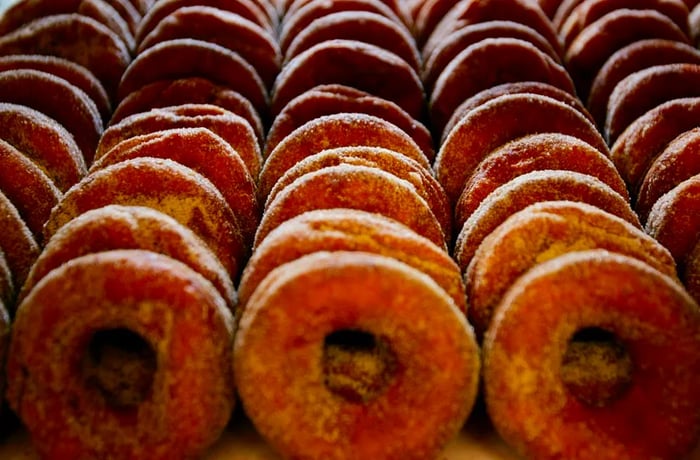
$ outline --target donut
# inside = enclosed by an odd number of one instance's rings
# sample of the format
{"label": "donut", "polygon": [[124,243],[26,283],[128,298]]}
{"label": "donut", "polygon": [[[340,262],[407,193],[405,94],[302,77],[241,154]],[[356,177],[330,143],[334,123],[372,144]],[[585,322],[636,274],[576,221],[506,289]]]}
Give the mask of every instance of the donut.
{"label": "donut", "polygon": [[160,459],[199,456],[218,439],[228,421],[234,405],[234,393],[230,357],[233,334],[233,319],[224,301],[208,281],[181,262],[149,251],[125,250],[86,255],[70,261],[47,275],[29,294],[18,308],[8,355],[8,401],[29,431],[36,451],[44,458],[93,458],[109,456]]}
{"label": "donut", "polygon": [[540,170],[563,170],[574,171],[596,177],[629,202],[629,196],[624,182],[610,159],[602,153],[585,142],[571,136],[555,133],[544,133],[525,136],[504,144],[484,158],[467,181],[461,194],[455,209],[459,214],[455,215],[455,224],[460,228],[486,197],[498,187],[523,174]]}
{"label": "donut", "polygon": [[498,97],[469,112],[451,131],[441,146],[434,164],[436,175],[446,192],[452,203],[456,202],[466,182],[482,159],[495,149],[507,142],[525,135],[547,132],[553,132],[570,135],[580,139],[602,152],[607,152],[607,146],[593,124],[579,112],[567,105],[546,96],[525,93]]}
{"label": "donut", "polygon": [[[1,190],[0,192],[0,226],[3,230],[3,235],[0,239],[0,250],[4,255],[6,261],[12,275],[13,284],[18,288],[22,286],[33,264],[40,253],[41,249],[37,243],[32,233],[20,215],[16,207]],[[9,308],[14,308],[10,305],[5,305]]]}
{"label": "donut", "polygon": [[134,37],[126,21],[121,17],[116,9],[110,5],[109,1],[101,0],[81,0],[77,13],[96,20],[114,32],[123,42],[129,50],[134,50],[136,45]]}
{"label": "donut", "polygon": [[246,120],[227,110],[213,105],[205,104],[187,104],[182,106],[165,107],[130,116],[106,129],[98,145],[95,156],[97,160],[118,144],[131,138],[170,129],[183,128],[206,128],[226,141],[238,154],[253,178],[257,178],[262,160],[260,151],[255,134]]}
{"label": "donut", "polygon": [[254,68],[236,53],[214,43],[191,39],[174,39],[156,44],[138,55],[131,63],[124,73],[119,86],[119,99],[122,99],[132,92],[148,84],[161,80],[170,80],[191,77],[200,77],[210,79],[214,82],[230,88],[240,93],[249,100],[260,114],[265,114],[267,110],[267,92],[262,81]]}
{"label": "donut", "polygon": [[311,253],[323,251],[357,251],[373,253],[393,258],[415,268],[428,275],[448,293],[460,311],[466,312],[466,299],[464,293],[464,286],[459,268],[444,250],[403,225],[379,214],[349,209],[319,209],[301,214],[283,223],[271,232],[256,249],[243,272],[238,291],[240,308],[244,308],[250,297],[263,280],[273,269]]}
{"label": "donut", "polygon": [[343,165],[355,165],[379,168],[396,176],[412,184],[414,188],[427,203],[437,219],[445,235],[451,237],[452,213],[442,187],[427,169],[401,154],[384,148],[365,146],[353,146],[322,150],[300,161],[288,170],[275,184],[268,195],[266,202],[271,203],[279,192],[298,178],[307,173],[331,166]]}
{"label": "donut", "polygon": [[10,144],[40,167],[61,192],[65,192],[68,188],[78,182],[86,173],[86,165],[81,152],[70,133],[54,120],[31,108],[14,104],[0,103],[0,139]]}
{"label": "donut", "polygon": [[626,182],[632,195],[636,195],[640,183],[646,171],[654,160],[673,139],[682,133],[696,127],[700,118],[700,98],[683,98],[669,101],[654,108],[635,120],[617,139],[611,149],[611,157],[622,177]]}
{"label": "donut", "polygon": [[629,256],[644,262],[670,277],[676,278],[675,262],[667,250],[642,230],[615,216],[590,205],[576,202],[559,201],[534,204],[510,216],[481,242],[465,274],[465,281],[469,303],[469,320],[479,337],[488,330],[497,306],[508,290],[518,278],[537,265],[567,253],[595,249],[601,249]]}
{"label": "donut", "polygon": [[342,11],[323,16],[313,21],[292,40],[285,53],[285,63],[297,55],[315,45],[327,40],[336,39],[355,40],[375,45],[393,53],[401,58],[417,72],[421,70],[421,59],[414,40],[408,30],[385,16],[377,13],[366,11]]}
{"label": "donut", "polygon": [[87,211],[61,227],[48,242],[34,264],[18,296],[20,303],[48,273],[71,260],[85,255],[120,249],[135,249],[152,251],[172,258],[181,262],[207,279],[231,308],[236,304],[236,295],[232,282],[225,269],[214,255],[192,231],[165,214],[150,208],[135,206],[108,205],[104,207]]}
{"label": "donut", "polygon": [[676,282],[644,263],[630,257],[599,250],[572,253],[541,264],[516,281],[499,305],[484,342],[484,389],[488,412],[499,434],[522,455],[532,458],[597,458],[624,459],[647,458],[681,458],[693,448],[700,434],[699,394],[695,390],[700,384],[700,313],[697,305]]}
{"label": "donut", "polygon": [[675,41],[658,39],[649,39],[635,42],[620,49],[613,54],[598,71],[593,81],[586,105],[600,127],[604,127],[608,100],[616,85],[627,76],[635,72],[657,65],[680,63],[700,64],[700,51],[687,44]]}
{"label": "donut", "polygon": [[[381,0],[382,5],[387,6],[396,17],[398,21],[392,18],[397,24],[401,24],[407,28],[412,27],[412,22],[407,8],[404,1],[400,0]],[[295,15],[299,10],[314,0],[281,0],[283,10],[285,11],[283,25],[284,27],[284,22],[295,20]],[[328,7],[319,5],[320,2],[315,2],[313,9],[320,8],[322,10]],[[334,13],[329,11],[321,14],[317,14],[318,18]],[[348,11],[356,10],[352,6],[344,8]],[[362,11],[361,6],[357,11]]]}
{"label": "donut", "polygon": [[305,158],[324,149],[353,146],[366,146],[381,147],[398,152],[416,161],[427,169],[431,166],[417,145],[408,135],[392,124],[374,116],[355,113],[341,113],[319,117],[304,124],[285,137],[269,154],[258,178],[258,192],[260,197],[266,197],[278,179],[295,164]]}
{"label": "donut", "polygon": [[27,54],[40,54],[57,56],[74,62],[86,68],[98,78],[111,98],[115,97],[118,84],[124,71],[131,60],[129,50],[119,37],[105,26],[91,18],[77,14],[60,14],[38,19],[13,32],[0,37],[0,55]]}
{"label": "donut", "polygon": [[525,40],[510,38],[490,38],[481,40],[461,51],[445,68],[437,79],[430,97],[429,105],[432,124],[438,132],[443,132],[444,127],[460,103],[481,91],[500,84],[518,81],[537,81],[549,84],[575,95],[573,83],[565,68]]}
{"label": "donut", "polygon": [[145,85],[122,100],[115,110],[110,121],[111,125],[117,124],[127,117],[157,108],[161,108],[193,104],[202,104],[213,105],[229,111],[244,118],[254,130],[261,143],[264,137],[261,117],[248,99],[238,92],[204,78],[193,77],[181,79],[164,80]]}
{"label": "donut", "polygon": [[235,216],[221,194],[211,183],[198,173],[171,160],[152,158],[137,158],[116,164],[90,174],[65,194],[59,204],[53,209],[44,229],[44,240],[48,241],[61,227],[84,212],[111,204],[146,206],[167,214],[196,233],[216,255],[231,277],[237,275],[246,251]]}
{"label": "donut", "polygon": [[306,50],[287,63],[278,76],[272,91],[271,113],[276,116],[288,102],[305,91],[322,84],[340,84],[352,87],[391,101],[398,105],[414,118],[420,120],[424,111],[424,95],[421,82],[416,72],[404,60],[392,53],[374,45],[352,40],[326,40]]}
{"label": "donut", "polygon": [[144,157],[171,159],[194,170],[210,181],[222,195],[236,217],[246,245],[250,246],[260,219],[261,212],[257,199],[255,182],[238,153],[222,138],[206,128],[181,128],[160,131],[133,137],[114,146],[96,161],[91,168],[91,173],[128,159]]}
{"label": "donut", "polygon": [[694,128],[681,134],[668,144],[657,158],[652,162],[641,183],[635,204],[635,209],[639,215],[642,222],[646,221],[649,212],[653,205],[661,196],[670,191],[677,185],[695,175],[700,173],[700,166],[698,162],[696,153],[700,147],[700,128]]}
{"label": "donut", "polygon": [[267,134],[263,154],[266,158],[270,153],[280,142],[297,128],[308,122],[325,115],[331,115],[345,112],[350,113],[363,113],[381,118],[398,127],[412,138],[429,161],[433,160],[435,156],[431,134],[424,125],[407,114],[403,109],[393,102],[344,85],[320,85],[305,92],[291,100],[280,112],[275,118]]}
{"label": "donut", "polygon": [[553,170],[544,170],[524,174],[495,189],[468,218],[462,226],[455,244],[454,256],[462,271],[466,270],[481,242],[512,214],[532,204],[547,201],[569,201],[582,202],[599,208],[626,221],[635,226],[641,228],[638,218],[627,201],[605,184],[595,177],[571,171]]}
{"label": "donut", "polygon": [[246,61],[253,66],[264,83],[269,89],[280,70],[281,62],[281,56],[279,48],[270,33],[257,24],[234,13],[216,8],[204,6],[180,7],[160,21],[153,30],[146,35],[138,46],[138,52],[142,53],[155,44],[174,39],[187,38],[202,40],[220,45],[238,54]]}
{"label": "donut", "polygon": [[[12,274],[3,251],[0,248],[0,316],[2,311],[5,311],[13,307],[15,295],[15,287],[12,278]],[[0,380],[0,385],[4,384],[4,380]]]}
{"label": "donut", "polygon": [[63,79],[44,72],[28,69],[0,71],[0,101],[10,103],[27,106],[40,112],[55,120],[69,131],[80,149],[87,164],[91,162],[94,151],[103,129],[101,117],[95,104],[84,92]]}
{"label": "donut", "polygon": [[[243,314],[235,339],[233,359],[236,385],[244,407],[258,431],[275,450],[289,457],[336,459],[348,458],[349,452],[362,458],[391,458],[414,459],[436,458],[446,442],[458,432],[473,407],[478,385],[479,355],[472,331],[450,298],[430,277],[407,265],[384,256],[359,252],[321,252],[300,258],[271,272],[252,296]],[[275,381],[275,391],[264,391]],[[285,401],[283,410],[276,401]],[[300,431],[290,430],[290,423]],[[288,352],[294,343],[293,356]]]}

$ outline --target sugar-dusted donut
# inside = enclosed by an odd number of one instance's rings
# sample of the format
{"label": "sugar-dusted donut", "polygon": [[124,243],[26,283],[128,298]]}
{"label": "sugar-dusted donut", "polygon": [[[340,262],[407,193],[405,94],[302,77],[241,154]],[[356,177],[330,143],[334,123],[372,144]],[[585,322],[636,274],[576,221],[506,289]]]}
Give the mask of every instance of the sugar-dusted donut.
{"label": "sugar-dusted donut", "polygon": [[152,251],[168,256],[185,264],[211,282],[231,308],[236,305],[236,294],[231,279],[223,266],[201,239],[190,230],[166,214],[147,207],[135,206],[109,205],[87,211],[60,228],[53,237],[49,240],[34,264],[18,296],[20,303],[48,273],[71,260],[89,254],[120,249],[138,249]]}
{"label": "sugar-dusted donut", "polygon": [[487,38],[467,47],[456,55],[445,68],[437,79],[430,97],[429,105],[432,124],[437,132],[443,132],[444,127],[457,107],[465,100],[481,91],[500,84],[519,81],[537,81],[549,84],[575,95],[574,84],[564,67],[526,41],[513,38]]}
{"label": "sugar-dusted donut", "polygon": [[236,150],[222,138],[208,129],[202,127],[171,129],[133,137],[117,144],[97,160],[90,169],[91,173],[128,159],[144,157],[171,159],[194,170],[210,181],[221,194],[235,215],[246,245],[250,246],[260,219],[261,210],[257,200],[256,183]]}
{"label": "sugar-dusted donut", "polygon": [[595,127],[584,115],[567,105],[549,97],[535,94],[524,93],[497,97],[471,111],[452,129],[439,150],[434,166],[437,178],[444,187],[452,203],[456,202],[466,182],[481,160],[492,151],[507,142],[525,135],[547,132],[554,132],[574,136],[588,143],[601,152],[607,152],[607,146]]}
{"label": "sugar-dusted donut", "polygon": [[459,268],[444,250],[400,223],[379,214],[350,209],[320,209],[303,213],[283,223],[271,232],[256,249],[243,272],[238,290],[240,305],[243,309],[257,287],[273,269],[311,253],[323,251],[358,251],[374,253],[396,259],[427,274],[448,293],[460,311],[465,312],[467,308],[464,292],[464,286]]}
{"label": "sugar-dusted donut", "polygon": [[290,60],[277,77],[272,93],[271,113],[276,116],[288,102],[305,91],[322,84],[340,84],[350,86],[396,103],[410,115],[419,120],[423,117],[425,100],[422,84],[415,70],[401,58],[390,52],[374,45],[353,40],[343,40],[339,39],[326,41],[313,46]]}
{"label": "sugar-dusted donut", "polygon": [[264,152],[265,158],[288,135],[297,128],[308,122],[325,115],[330,115],[344,112],[353,113],[363,113],[381,118],[398,127],[412,138],[420,148],[428,160],[432,161],[435,156],[431,134],[423,124],[412,117],[404,110],[393,102],[354,88],[342,85],[331,84],[317,86],[305,92],[291,100],[274,119],[266,137]]}
{"label": "sugar-dusted donut", "polygon": [[235,13],[212,7],[198,5],[179,8],[164,18],[143,38],[138,47],[138,52],[142,53],[147,49],[163,41],[182,38],[191,38],[218,44],[236,53],[253,66],[265,84],[269,89],[280,70],[281,60],[281,54],[278,46],[270,33],[257,24]]}
{"label": "sugar-dusted donut", "polygon": [[516,281],[498,307],[484,343],[484,383],[486,403],[490,417],[501,436],[523,456],[542,459],[567,458],[635,459],[642,458],[683,458],[697,442],[700,435],[700,395],[696,390],[700,384],[700,314],[697,305],[677,283],[648,265],[633,258],[600,250],[571,253],[541,264]]}
{"label": "sugar-dusted donut", "polygon": [[150,251],[124,250],[87,255],[70,261],[48,274],[29,294],[18,308],[8,358],[8,401],[29,431],[35,448],[44,458],[92,458],[110,456],[159,459],[200,456],[220,436],[230,417],[235,402],[230,356],[233,337],[233,318],[216,289],[198,273],[176,260]]}
{"label": "sugar-dusted donut", "polygon": [[298,178],[307,173],[331,166],[335,166],[343,164],[376,167],[392,174],[412,184],[414,188],[427,203],[442,227],[444,234],[450,239],[452,234],[452,213],[446,196],[442,188],[429,170],[407,157],[391,150],[378,147],[366,146],[354,146],[323,150],[301,160],[288,170],[274,185],[267,197],[266,203],[271,203],[279,192]]}
{"label": "sugar-dusted donut", "polygon": [[44,228],[44,237],[46,242],[64,225],[84,212],[111,204],[147,206],[167,214],[196,233],[216,255],[229,274],[234,278],[240,269],[246,249],[235,216],[223,197],[210,182],[198,173],[171,160],[154,158],[137,158],[116,164],[90,174],[65,194],[59,204],[53,208],[50,218]]}
{"label": "sugar-dusted donut", "polygon": [[[244,407],[257,429],[274,449],[289,457],[344,459],[352,457],[418,459],[435,458],[448,440],[458,432],[473,406],[478,385],[479,357],[472,330],[447,294],[428,276],[405,264],[383,256],[358,252],[332,252],[305,256],[272,271],[252,296],[242,316],[234,347],[234,372],[237,388]],[[272,392],[270,382],[280,382]]]}
{"label": "sugar-dusted donut", "polygon": [[644,262],[670,277],[676,278],[676,267],[673,257],[664,247],[639,228],[620,218],[585,203],[565,201],[552,201],[532,205],[510,216],[481,242],[466,271],[465,280],[469,302],[469,319],[479,337],[489,328],[495,310],[508,289],[519,277],[537,265],[567,253],[592,249],[603,249],[635,258]]}
{"label": "sugar-dusted donut", "polygon": [[86,174],[86,165],[81,152],[70,133],[54,120],[35,110],[25,106],[13,104],[0,103],[0,139],[10,144],[40,167],[54,183],[59,190],[63,192],[76,183]]}
{"label": "sugar-dusted donut", "polygon": [[563,170],[574,171],[596,177],[611,188],[626,200],[630,199],[624,182],[608,157],[585,142],[571,136],[555,133],[544,133],[521,137],[496,149],[481,162],[466,183],[455,208],[455,223],[459,229],[486,197],[498,187],[523,174],[539,170]]}
{"label": "sugar-dusted donut", "polygon": [[[0,239],[0,250],[4,255],[6,261],[12,275],[12,280],[14,285],[18,289],[22,286],[33,264],[40,253],[41,249],[31,232],[17,210],[16,206],[11,202],[5,194],[0,191],[0,226],[3,230],[3,235]],[[13,306],[5,305],[9,308],[14,308]]]}
{"label": "sugar-dusted donut", "polygon": [[461,269],[465,271],[482,241],[512,214],[532,204],[548,201],[569,201],[582,202],[599,208],[624,220],[641,229],[638,218],[627,201],[605,184],[595,177],[571,171],[553,170],[531,172],[518,177],[495,189],[468,218],[462,227],[455,244],[454,256]]}
{"label": "sugar-dusted donut", "polygon": [[405,155],[429,169],[429,163],[418,146],[409,136],[394,125],[380,118],[360,113],[341,113],[339,114],[323,116],[310,121],[297,128],[275,147],[267,158],[259,176],[258,191],[260,197],[266,197],[278,179],[295,164],[304,158],[325,149],[350,146],[370,146],[387,148]]}

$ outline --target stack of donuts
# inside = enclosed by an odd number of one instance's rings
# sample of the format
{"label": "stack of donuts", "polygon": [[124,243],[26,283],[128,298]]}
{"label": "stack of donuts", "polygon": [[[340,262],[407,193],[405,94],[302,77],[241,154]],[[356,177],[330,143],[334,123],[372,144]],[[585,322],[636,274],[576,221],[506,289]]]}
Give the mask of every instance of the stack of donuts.
{"label": "stack of donuts", "polygon": [[0,237],[0,360],[6,355],[6,397],[42,458],[201,458],[221,436],[238,401],[259,434],[283,459],[438,459],[482,397],[492,426],[517,453],[529,458],[684,458],[697,452],[700,433],[700,272],[700,164],[693,156],[700,138],[700,52],[693,46],[700,34],[700,6],[690,0],[20,0],[0,17],[0,220],[7,230]]}

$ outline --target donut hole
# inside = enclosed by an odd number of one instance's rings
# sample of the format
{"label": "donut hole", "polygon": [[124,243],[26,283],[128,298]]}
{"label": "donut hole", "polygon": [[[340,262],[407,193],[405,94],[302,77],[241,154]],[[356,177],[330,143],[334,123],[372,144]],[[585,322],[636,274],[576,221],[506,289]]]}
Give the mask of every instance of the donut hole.
{"label": "donut hole", "polygon": [[326,387],[333,393],[350,402],[357,403],[366,403],[380,396],[388,386],[396,372],[397,366],[397,359],[388,341],[370,333],[360,330],[347,329],[336,331],[326,336],[324,341],[323,360],[323,370]]}
{"label": "donut hole", "polygon": [[623,343],[613,333],[599,327],[590,327],[578,330],[569,341],[562,360],[561,377],[568,391],[581,402],[586,405],[594,407],[605,407],[622,397],[629,388],[632,382],[633,364],[631,357]]}
{"label": "donut hole", "polygon": [[97,391],[109,406],[116,409],[127,409],[136,407],[150,396],[157,367],[156,352],[149,342],[138,334],[126,328],[117,328],[96,331],[89,341],[82,362],[84,378],[87,386]]}

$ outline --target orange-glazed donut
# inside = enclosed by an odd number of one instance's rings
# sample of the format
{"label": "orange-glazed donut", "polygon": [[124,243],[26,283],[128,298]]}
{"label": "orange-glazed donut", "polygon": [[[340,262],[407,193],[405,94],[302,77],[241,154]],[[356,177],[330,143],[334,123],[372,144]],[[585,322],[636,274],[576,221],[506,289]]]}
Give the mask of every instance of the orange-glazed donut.
{"label": "orange-glazed donut", "polygon": [[230,356],[234,329],[232,315],[214,287],[199,274],[180,262],[150,251],[124,250],[87,255],[70,261],[48,274],[29,294],[18,308],[8,359],[8,400],[27,428],[37,451],[43,458],[68,459],[109,457],[163,459],[198,457],[217,440],[228,422],[235,400]]}
{"label": "orange-glazed donut", "polygon": [[[0,227],[4,233],[0,239],[0,250],[3,253],[11,273],[14,286],[18,289],[22,286],[33,264],[40,253],[41,249],[37,243],[32,233],[23,220],[14,204],[9,200],[5,194],[0,191]],[[13,309],[14,305],[6,305],[9,309]]]}
{"label": "orange-glazed donut", "polygon": [[39,282],[51,271],[73,259],[89,254],[120,249],[138,249],[152,251],[168,256],[185,264],[208,280],[232,309],[236,302],[236,294],[231,280],[223,266],[201,239],[190,230],[169,216],[154,209],[138,206],[109,205],[104,207],[87,211],[60,228],[53,237],[49,240],[34,264],[18,296],[18,302],[24,299]]}
{"label": "orange-glazed donut", "polygon": [[602,249],[636,258],[644,262],[670,277],[676,278],[676,266],[673,258],[667,250],[642,230],[616,216],[584,203],[565,201],[551,201],[532,205],[510,216],[481,242],[466,271],[465,280],[469,302],[469,319],[479,337],[490,327],[495,309],[511,285],[522,275],[537,265],[567,253],[592,249]]}
{"label": "orange-glazed donut", "polygon": [[267,157],[272,150],[288,135],[297,128],[308,122],[325,115],[331,115],[345,112],[350,113],[363,113],[381,118],[398,127],[412,138],[419,146],[428,160],[432,161],[435,156],[431,134],[423,124],[412,117],[395,103],[354,88],[342,85],[330,84],[315,87],[292,99],[275,118],[265,140],[264,156]]}
{"label": "orange-glazed donut", "polygon": [[247,413],[260,433],[275,450],[291,458],[321,458],[330,460],[356,458],[387,458],[416,459],[437,458],[445,443],[459,431],[473,406],[478,385],[479,355],[472,331],[450,298],[430,277],[407,265],[384,256],[359,252],[313,253],[271,271],[252,296],[242,316],[234,347],[234,373],[238,392]]}
{"label": "orange-glazed donut", "polygon": [[116,164],[90,174],[65,194],[59,204],[53,208],[50,218],[44,228],[44,237],[46,242],[64,225],[84,212],[111,204],[147,206],[167,214],[196,233],[216,255],[229,274],[234,278],[241,267],[246,249],[234,215],[224,198],[208,180],[196,172],[171,160],[154,158],[137,158]]}
{"label": "orange-glazed donut", "polygon": [[466,270],[481,242],[512,214],[532,204],[548,201],[567,201],[584,202],[619,217],[637,227],[641,228],[638,218],[626,200],[605,184],[595,177],[571,171],[553,170],[547,170],[528,173],[518,177],[495,189],[468,218],[462,227],[455,244],[454,256],[462,271]]}
{"label": "orange-glazed donut", "polygon": [[541,459],[570,458],[629,459],[654,458],[665,459],[682,458],[690,452],[700,436],[700,394],[696,390],[700,385],[700,309],[677,282],[636,259],[602,250],[570,253],[541,264],[516,281],[499,305],[484,343],[484,385],[487,408],[491,419],[500,435],[523,456]]}
{"label": "orange-glazed donut", "polygon": [[491,152],[505,143],[525,135],[549,132],[553,132],[570,135],[579,138],[602,152],[607,152],[607,146],[593,124],[582,114],[570,106],[549,97],[535,94],[524,93],[497,97],[471,111],[452,129],[439,150],[434,166],[437,178],[443,186],[452,203],[457,201],[467,181],[480,162]]}
{"label": "orange-glazed donut", "polygon": [[359,113],[341,113],[333,115],[323,116],[310,121],[297,128],[275,147],[267,158],[259,176],[258,189],[259,196],[263,198],[267,196],[277,180],[289,169],[304,158],[329,148],[353,146],[370,146],[386,148],[405,155],[427,168],[431,167],[418,146],[409,136],[394,125],[380,118]]}
{"label": "orange-glazed donut", "polygon": [[540,170],[563,170],[574,171],[598,178],[625,199],[630,200],[625,184],[609,158],[586,143],[574,137],[555,133],[544,133],[521,137],[498,148],[487,156],[478,166],[465,185],[455,209],[459,214],[455,215],[455,223],[459,229],[486,197],[498,187],[523,174]]}
{"label": "orange-glazed donut", "polygon": [[250,246],[260,219],[261,210],[257,198],[255,182],[236,150],[222,138],[206,128],[182,128],[158,131],[150,134],[136,136],[121,142],[109,150],[94,163],[90,170],[91,173],[122,161],[141,157],[164,158],[173,160],[196,171],[210,181],[223,196],[236,218],[246,245]]}
{"label": "orange-glazed donut", "polygon": [[448,293],[460,311],[465,312],[467,308],[463,282],[459,268],[444,250],[400,223],[379,214],[357,210],[339,209],[322,209],[306,212],[281,224],[268,235],[256,249],[243,272],[238,290],[240,304],[242,309],[260,283],[273,269],[311,253],[323,251],[358,251],[374,253],[396,259],[427,274]]}

